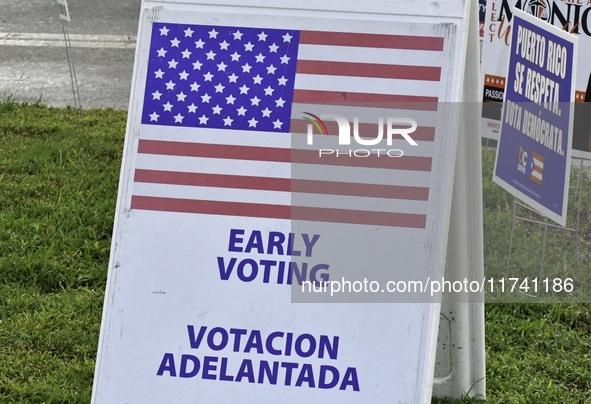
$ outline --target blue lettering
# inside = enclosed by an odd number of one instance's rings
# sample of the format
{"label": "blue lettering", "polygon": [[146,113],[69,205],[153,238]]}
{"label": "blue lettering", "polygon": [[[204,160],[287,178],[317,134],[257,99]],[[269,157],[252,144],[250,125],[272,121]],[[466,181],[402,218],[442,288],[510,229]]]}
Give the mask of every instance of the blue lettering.
{"label": "blue lettering", "polygon": [[281,355],[281,350],[278,350],[273,347],[273,340],[278,337],[282,337],[285,333],[277,331],[272,333],[267,337],[265,346],[268,352],[273,355]]}
{"label": "blue lettering", "polygon": [[244,352],[246,353],[250,352],[253,348],[256,349],[256,353],[262,354],[263,352],[263,348],[261,335],[259,330],[253,330],[250,335],[245,346]]}
{"label": "blue lettering", "polygon": [[[315,352],[316,346],[316,340],[312,335],[308,334],[301,334],[296,340],[295,350],[297,355],[301,357],[309,357]],[[308,350],[306,351],[302,350],[302,345],[304,340],[308,340]]]}
{"label": "blue lettering", "polygon": [[280,232],[275,232],[273,231],[269,233],[269,237],[267,249],[267,254],[273,254],[274,249],[276,249],[278,255],[284,255],[283,243],[285,242],[285,235]]}
{"label": "blue lettering", "polygon": [[307,270],[308,264],[306,263],[302,263],[302,267],[301,271],[299,270],[298,263],[293,261],[289,263],[289,269],[288,275],[287,284],[292,284],[292,279],[294,274],[299,285],[301,285],[304,280],[305,282],[307,275]]}
{"label": "blue lettering", "polygon": [[264,252],[262,237],[261,232],[257,230],[254,230],[251,234],[246,246],[244,250],[245,253],[249,253],[252,249],[256,249],[258,253],[263,254]]}
{"label": "blue lettering", "polygon": [[234,339],[233,350],[235,352],[239,352],[240,346],[240,340],[242,335],[246,335],[247,331],[246,329],[230,329],[230,334],[234,335]]}
{"label": "blue lettering", "polygon": [[334,335],[333,340],[331,345],[331,343],[328,336],[324,335],[320,335],[319,352],[319,358],[324,358],[324,352],[327,352],[330,359],[337,360],[339,341],[339,337]]}
{"label": "blue lettering", "polygon": [[162,376],[165,371],[168,371],[171,377],[176,377],[176,371],[175,366],[174,357],[172,353],[165,353],[163,359],[157,372],[157,376]]}
{"label": "blue lettering", "polygon": [[298,363],[288,362],[282,362],[280,366],[286,369],[285,382],[286,387],[291,385],[292,371],[294,369],[298,367]]}
{"label": "blue lettering", "polygon": [[233,376],[229,375],[228,376],[226,372],[227,370],[227,364],[228,358],[226,357],[222,357],[221,360],[220,374],[220,378],[219,379],[223,381],[232,381],[234,380]]}
{"label": "blue lettering", "polygon": [[291,356],[291,351],[293,335],[292,333],[287,333],[286,337],[286,347],[284,355],[287,356]]}
{"label": "blue lettering", "polygon": [[[340,336],[321,335],[317,337],[309,333],[296,334],[294,339],[293,332],[274,331],[264,335],[260,330],[252,330],[237,328],[212,327],[202,326],[196,332],[196,325],[187,325],[188,338],[191,349],[199,349],[205,338],[208,349],[215,351],[220,351],[232,346],[232,351],[236,352],[264,354],[290,356],[294,354],[300,357],[305,358],[316,356],[320,359],[328,358],[334,360],[338,359]],[[167,361],[162,363],[166,365]]]}
{"label": "blue lettering", "polygon": [[202,339],[207,329],[207,327],[205,326],[201,326],[199,332],[197,336],[195,336],[194,330],[194,326],[190,325],[187,325],[188,332],[190,345],[192,349],[198,349],[200,345]]}
{"label": "blue lettering", "polygon": [[233,252],[241,252],[243,251],[241,247],[236,246],[237,243],[240,243],[244,240],[238,236],[240,235],[244,235],[245,231],[246,230],[238,229],[231,229],[230,232],[229,246],[228,251]]}
{"label": "blue lettering", "polygon": [[[246,282],[250,282],[254,280],[258,274],[258,266],[255,260],[249,259],[243,259],[238,266],[238,276],[241,281]],[[250,265],[251,269],[250,275],[245,275],[245,271],[244,269],[246,265]]]}
{"label": "blue lettering", "polygon": [[[324,389],[334,388],[337,384],[339,380],[339,374],[338,369],[332,366],[328,365],[322,365],[320,368],[319,382],[318,387]],[[327,375],[329,372],[332,376],[332,378],[328,383],[327,379]]]}
{"label": "blue lettering", "polygon": [[[182,355],[181,358],[180,372],[179,376],[182,378],[186,378],[193,377],[199,372],[200,366],[200,362],[198,358],[192,355]],[[188,367],[189,361],[193,363],[193,369],[190,371],[188,371]]]}
{"label": "blue lettering", "polygon": [[359,391],[359,384],[357,375],[356,368],[348,367],[344,375],[343,380],[339,388],[340,390],[344,390],[349,386],[353,387],[354,392],[355,391]]}
{"label": "blue lettering", "polygon": [[252,361],[248,359],[244,359],[238,371],[235,381],[240,382],[245,376],[248,380],[250,384],[255,382],[254,373],[252,362]]}
{"label": "blue lettering", "polygon": [[318,240],[320,236],[320,235],[317,234],[313,236],[312,240],[310,240],[308,234],[302,234],[304,241],[306,251],[305,255],[308,257],[312,257],[312,249],[315,244]]}
{"label": "blue lettering", "polygon": [[203,365],[202,378],[205,379],[213,380],[217,379],[215,374],[211,374],[210,371],[215,372],[217,368],[216,365],[218,359],[217,357],[205,356],[203,359]]}
{"label": "blue lettering", "polygon": [[322,282],[325,282],[329,280],[330,275],[327,273],[320,274],[319,278],[318,276],[318,272],[322,270],[329,270],[329,265],[325,264],[318,264],[313,267],[310,272],[310,279],[316,287],[322,284]]}
{"label": "blue lettering", "polygon": [[277,283],[279,284],[283,284],[284,275],[285,265],[285,261],[279,261],[278,274],[277,279]]}
{"label": "blue lettering", "polygon": [[265,260],[261,260],[259,264],[263,265],[264,269],[263,283],[269,283],[271,267],[276,265],[278,261]]}
{"label": "blue lettering", "polygon": [[217,257],[219,271],[220,273],[221,280],[228,280],[230,275],[231,275],[232,271],[237,260],[236,258],[231,258],[229,264],[227,268],[224,264],[224,257]]}
{"label": "blue lettering", "polygon": [[275,385],[277,384],[278,371],[278,367],[279,363],[277,362],[273,362],[273,368],[272,371],[267,361],[262,360],[260,363],[259,374],[257,383],[261,384],[264,383],[265,378],[265,374],[270,384]]}
{"label": "blue lettering", "polygon": [[[220,327],[216,327],[211,329],[208,335],[207,341],[208,345],[212,350],[217,351],[224,349],[226,347],[228,340],[228,333],[224,328]],[[215,335],[219,333],[221,336],[221,340],[219,345],[215,345]]]}
{"label": "blue lettering", "polygon": [[313,377],[312,365],[310,364],[304,364],[296,382],[295,386],[300,387],[305,382],[307,382],[310,388],[311,388],[315,387],[315,383]]}
{"label": "blue lettering", "polygon": [[[255,252],[260,254],[298,256],[303,256],[302,251],[295,248],[296,240],[296,233],[284,233],[276,231],[271,231],[266,235],[267,239],[265,241],[262,230],[251,230],[247,240],[245,238],[246,229],[230,229],[228,252],[248,253]],[[304,245],[304,255],[310,258],[313,254],[313,248],[320,238],[319,234],[310,235],[303,233],[301,235]]]}
{"label": "blue lettering", "polygon": [[293,249],[294,243],[295,234],[293,233],[289,233],[289,238],[287,251],[287,255],[294,256],[299,256],[301,255],[301,251],[298,251]]}

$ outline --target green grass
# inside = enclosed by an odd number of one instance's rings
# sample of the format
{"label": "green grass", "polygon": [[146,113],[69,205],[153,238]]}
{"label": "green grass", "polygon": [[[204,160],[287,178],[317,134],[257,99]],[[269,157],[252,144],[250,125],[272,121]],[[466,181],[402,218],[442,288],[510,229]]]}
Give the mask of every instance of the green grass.
{"label": "green grass", "polygon": [[[512,219],[513,197],[491,181],[495,155],[494,150],[484,151],[483,166],[484,237],[485,275],[496,278],[511,277],[532,279],[539,276],[541,269],[543,278],[573,279],[574,287],[572,293],[542,293],[538,291],[539,299],[531,299],[516,293],[511,297],[507,294],[492,294],[486,297],[488,302],[589,302],[591,295],[591,242],[591,182],[584,170],[582,176],[582,193],[579,216],[580,220],[578,244],[576,232],[548,226],[543,264],[541,268],[544,225],[520,220],[516,221],[510,265],[507,270],[507,258],[509,250]],[[576,229],[577,205],[578,200],[575,188],[571,188],[569,198],[567,228]],[[517,216],[543,222],[542,216],[520,206],[517,210]],[[576,187],[579,174],[578,162],[571,172],[571,186]]]}
{"label": "green grass", "polygon": [[[101,316],[126,118],[126,112],[107,110],[88,110],[81,118],[74,109],[56,109],[38,105],[19,105],[7,101],[0,104],[0,403],[88,403],[90,399]],[[528,304],[490,303],[486,305],[487,403],[591,403],[591,304],[537,304],[530,298]],[[587,301],[591,258],[591,183],[584,179],[580,244],[577,250],[575,236],[570,232],[552,230],[548,236],[544,270],[546,276],[571,276],[577,280],[577,296],[553,296],[557,300],[569,298]],[[488,276],[505,276],[513,197],[490,182],[494,152],[484,152],[484,205],[485,267]],[[510,272],[513,276],[536,276],[539,270],[541,226],[520,222],[516,229]],[[505,296],[492,295],[488,301],[505,301]],[[536,216],[522,209],[521,215]],[[436,404],[453,402],[435,399]]]}
{"label": "green grass", "polygon": [[126,113],[107,110],[85,111],[83,119],[73,109],[55,109],[37,105],[24,106],[5,102],[0,105],[0,403],[89,402],[90,397],[108,262]]}

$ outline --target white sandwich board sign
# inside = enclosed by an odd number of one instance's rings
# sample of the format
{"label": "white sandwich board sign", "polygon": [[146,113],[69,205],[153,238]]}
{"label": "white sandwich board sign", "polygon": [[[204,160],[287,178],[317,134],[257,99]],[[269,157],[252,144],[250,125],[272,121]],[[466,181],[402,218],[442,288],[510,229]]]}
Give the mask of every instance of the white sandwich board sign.
{"label": "white sandwich board sign", "polygon": [[142,3],[128,123],[93,396],[94,403],[231,402],[429,402],[432,393],[441,291],[432,285],[443,276],[450,216],[458,124],[447,102],[461,101],[470,1],[432,2],[402,1],[360,1],[335,11],[329,1],[276,2],[271,6],[261,0],[234,4],[155,1]]}

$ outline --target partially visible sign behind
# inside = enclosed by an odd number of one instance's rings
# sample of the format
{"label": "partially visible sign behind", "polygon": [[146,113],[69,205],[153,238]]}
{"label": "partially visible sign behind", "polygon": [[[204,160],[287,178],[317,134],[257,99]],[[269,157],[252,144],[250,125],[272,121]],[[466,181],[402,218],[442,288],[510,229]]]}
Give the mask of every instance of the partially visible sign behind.
{"label": "partially visible sign behind", "polygon": [[[571,1],[557,0],[487,0],[482,55],[482,78],[483,116],[482,136],[487,138],[498,139],[500,128],[501,106],[505,89],[507,66],[509,58],[509,46],[512,33],[513,15],[514,10],[519,9],[528,13],[551,25],[578,36],[581,50],[574,58],[578,75],[574,76],[575,84],[575,102],[591,102],[591,96],[589,92],[591,77],[591,52],[587,51],[591,45],[591,3],[586,0],[575,0]],[[573,148],[578,156],[591,157],[588,138],[589,131],[583,127],[574,134]],[[582,123],[585,117],[580,117]],[[577,141],[580,136],[582,141]]]}
{"label": "partially visible sign behind", "polygon": [[520,10],[515,10],[513,16],[513,26],[507,83],[500,141],[497,150],[497,158],[493,180],[561,225],[565,225],[568,193],[574,105],[570,103],[574,98],[574,66],[577,38]]}

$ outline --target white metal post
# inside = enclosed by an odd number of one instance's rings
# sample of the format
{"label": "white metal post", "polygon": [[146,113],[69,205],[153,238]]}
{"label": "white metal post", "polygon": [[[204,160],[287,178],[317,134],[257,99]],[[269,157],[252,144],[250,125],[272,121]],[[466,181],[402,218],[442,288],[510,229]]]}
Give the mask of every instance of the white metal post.
{"label": "white metal post", "polygon": [[[483,247],[482,184],[482,155],[478,101],[479,54],[478,43],[478,17],[476,3],[470,2],[471,8],[470,13],[465,75],[463,94],[464,104],[459,107],[460,111],[458,125],[459,135],[445,273],[445,279],[452,282],[456,280],[482,280],[484,276]],[[436,377],[434,381],[433,395],[437,397],[459,399],[467,395],[485,397],[485,346],[484,323],[484,294],[471,298],[476,303],[467,303],[467,295],[456,293],[443,294],[441,309],[440,337],[447,337],[448,344],[438,344],[436,363]]]}

